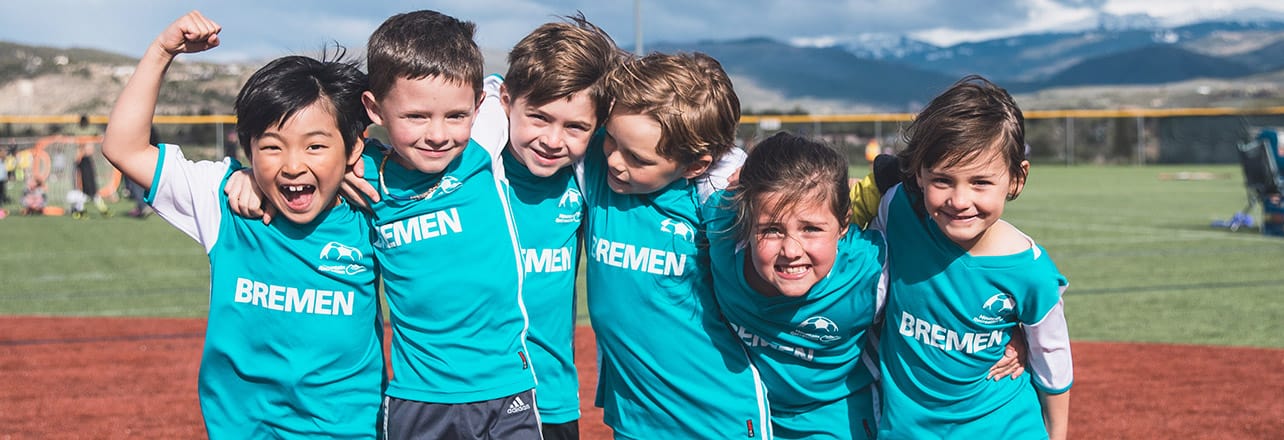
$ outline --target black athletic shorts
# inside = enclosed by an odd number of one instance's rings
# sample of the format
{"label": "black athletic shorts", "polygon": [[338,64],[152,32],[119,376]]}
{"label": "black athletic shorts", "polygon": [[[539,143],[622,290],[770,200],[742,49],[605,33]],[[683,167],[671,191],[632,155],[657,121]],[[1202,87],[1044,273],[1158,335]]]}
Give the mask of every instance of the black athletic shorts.
{"label": "black athletic shorts", "polygon": [[389,440],[486,439],[541,440],[541,431],[533,389],[510,396],[486,401],[457,404],[439,404],[404,400],[385,396],[385,431]]}

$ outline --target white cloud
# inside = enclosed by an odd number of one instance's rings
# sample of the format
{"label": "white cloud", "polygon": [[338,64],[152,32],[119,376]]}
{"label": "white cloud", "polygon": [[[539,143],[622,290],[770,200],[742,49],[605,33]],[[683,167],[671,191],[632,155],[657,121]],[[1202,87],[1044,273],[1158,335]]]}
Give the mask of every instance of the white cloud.
{"label": "white cloud", "polygon": [[[212,58],[269,57],[315,50],[334,40],[351,49],[362,48],[369,33],[391,14],[421,8],[439,8],[442,12],[478,23],[478,42],[485,48],[505,50],[541,23],[580,11],[614,37],[623,47],[634,44],[634,0],[476,0],[446,3],[403,0],[359,3],[348,0],[209,0],[189,2],[166,0],[44,0],[37,2],[0,1],[0,41],[63,47],[94,47],[125,54],[139,54],[164,26],[194,6],[224,26],[224,47],[205,55]],[[1255,7],[1284,11],[1284,2],[1272,0],[640,0],[645,41],[682,41],[767,36],[783,41],[851,37],[864,33],[907,35],[940,45],[1057,29],[1079,23],[1092,23],[1098,10],[1118,15],[1144,13],[1168,20],[1223,15],[1236,9]]]}

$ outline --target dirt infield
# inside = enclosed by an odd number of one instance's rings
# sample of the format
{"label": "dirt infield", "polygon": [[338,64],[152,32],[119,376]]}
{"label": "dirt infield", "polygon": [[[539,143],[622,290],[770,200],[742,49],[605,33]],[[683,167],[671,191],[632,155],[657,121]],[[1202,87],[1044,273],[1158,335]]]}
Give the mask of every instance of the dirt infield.
{"label": "dirt infield", "polygon": [[[204,436],[196,393],[196,380],[204,328],[204,320],[176,319],[0,317],[0,439],[105,438],[200,438]],[[1071,439],[1147,439],[1170,438],[1197,439],[1284,439],[1284,350],[1172,345],[1075,342],[1076,381],[1072,394]],[[596,357],[590,328],[579,328],[576,343],[584,407],[581,429],[584,439],[609,438],[610,430],[601,425],[601,411],[591,407],[595,378],[593,361]]]}

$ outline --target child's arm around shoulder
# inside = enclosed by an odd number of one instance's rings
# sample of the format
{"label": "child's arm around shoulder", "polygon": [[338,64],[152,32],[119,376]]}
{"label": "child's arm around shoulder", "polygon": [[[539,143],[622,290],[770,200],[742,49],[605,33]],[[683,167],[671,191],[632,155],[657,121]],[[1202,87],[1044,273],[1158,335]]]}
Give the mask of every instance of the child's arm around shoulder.
{"label": "child's arm around shoulder", "polygon": [[864,229],[868,228],[871,222],[878,213],[883,195],[895,185],[900,182],[899,171],[900,161],[896,156],[887,154],[880,154],[872,165],[871,172],[861,179],[853,179],[849,182],[852,207],[852,213],[850,223]]}
{"label": "child's arm around shoulder", "polygon": [[153,174],[159,155],[158,150],[150,145],[150,135],[153,115],[164,73],[178,54],[200,52],[215,47],[219,44],[218,34],[221,30],[220,26],[196,11],[192,11],[173,22],[154,40],[140,60],[136,70],[126,85],[111,112],[102,147],[104,156],[126,177],[138,183],[147,190],[153,186]]}
{"label": "child's arm around shoulder", "polygon": [[471,139],[487,150],[493,160],[497,160],[509,141],[509,121],[500,97],[503,78],[497,74],[491,74],[483,80],[483,99],[478,108],[477,114],[471,128]]}

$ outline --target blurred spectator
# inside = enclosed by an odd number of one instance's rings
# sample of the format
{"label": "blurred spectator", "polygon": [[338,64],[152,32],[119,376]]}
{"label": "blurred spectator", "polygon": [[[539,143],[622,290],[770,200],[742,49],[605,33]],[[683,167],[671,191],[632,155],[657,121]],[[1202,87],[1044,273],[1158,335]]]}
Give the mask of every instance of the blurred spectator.
{"label": "blurred spectator", "polygon": [[9,179],[11,167],[11,163],[17,163],[10,157],[8,149],[0,148],[0,207],[7,205],[10,201],[8,194],[7,183]]}
{"label": "blurred spectator", "polygon": [[[91,200],[99,213],[106,217],[111,215],[105,202],[99,194],[99,190],[96,178],[95,164],[96,142],[90,141],[83,141],[77,151],[75,164],[77,173],[75,189],[69,193],[67,198],[74,218],[85,218],[84,203]],[[79,124],[74,134],[79,137],[94,136],[99,135],[96,129],[90,126],[88,115],[81,115]],[[81,195],[75,195],[78,190]]]}

